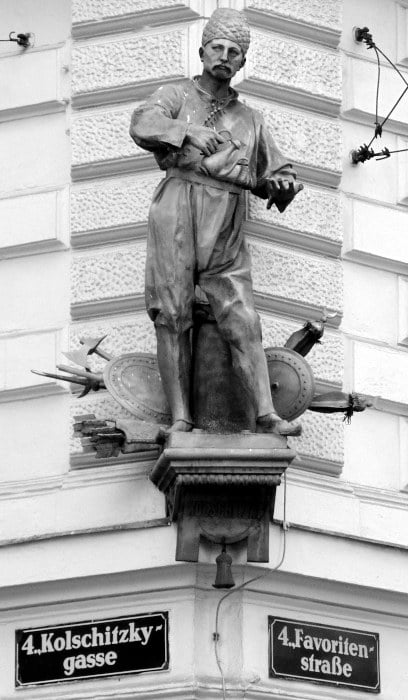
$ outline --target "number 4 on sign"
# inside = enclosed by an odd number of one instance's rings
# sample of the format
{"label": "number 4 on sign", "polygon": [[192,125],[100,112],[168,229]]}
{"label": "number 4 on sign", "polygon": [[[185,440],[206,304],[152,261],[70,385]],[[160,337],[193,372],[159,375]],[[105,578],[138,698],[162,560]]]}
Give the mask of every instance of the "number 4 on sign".
{"label": "number 4 on sign", "polygon": [[289,644],[287,632],[287,626],[285,625],[282,629],[277,638],[280,642],[281,641],[284,646],[288,646]]}
{"label": "number 4 on sign", "polygon": [[35,651],[33,643],[33,634],[30,634],[27,638],[26,640],[21,647],[22,650],[27,652],[27,655],[32,655]]}

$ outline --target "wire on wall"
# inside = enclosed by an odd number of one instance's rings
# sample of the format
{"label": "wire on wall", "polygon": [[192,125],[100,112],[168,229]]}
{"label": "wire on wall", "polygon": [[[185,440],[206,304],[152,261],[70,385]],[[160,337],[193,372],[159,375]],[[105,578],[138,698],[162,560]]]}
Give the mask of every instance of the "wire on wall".
{"label": "wire on wall", "polygon": [[277,571],[283,564],[286,554],[286,538],[289,525],[286,518],[287,496],[287,488],[286,471],[283,476],[284,487],[283,506],[283,518],[281,526],[283,535],[282,540],[282,552],[278,563],[272,568],[267,570],[263,573],[252,578],[244,582],[238,586],[232,589],[220,598],[217,605],[215,619],[215,631],[213,636],[214,644],[214,650],[217,666],[220,673],[222,684],[222,699],[226,700],[226,690],[225,676],[219,652],[219,619],[221,606],[228,597],[243,589],[250,584],[263,578]]}
{"label": "wire on wall", "polygon": [[[350,153],[353,164],[362,163],[373,158],[377,160],[383,160],[389,158],[392,154],[401,152],[408,151],[408,148],[395,150],[390,151],[386,146],[381,151],[376,152],[371,147],[375,139],[382,137],[383,127],[390,117],[408,90],[408,81],[391,59],[377,46],[373,39],[368,27],[354,29],[354,34],[356,42],[364,42],[367,46],[368,50],[373,49],[376,55],[377,63],[377,84],[376,88],[374,134],[368,144],[364,144]],[[405,88],[394,104],[388,112],[384,119],[380,122],[378,116],[378,109],[381,73],[381,68],[380,55],[387,61],[396,72],[405,84]]]}

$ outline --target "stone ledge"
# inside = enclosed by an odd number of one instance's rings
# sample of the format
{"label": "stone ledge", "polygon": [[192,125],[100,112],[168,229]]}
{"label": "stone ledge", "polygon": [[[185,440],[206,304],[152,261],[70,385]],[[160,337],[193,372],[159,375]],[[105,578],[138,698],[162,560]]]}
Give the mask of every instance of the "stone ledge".
{"label": "stone ledge", "polygon": [[343,258],[350,261],[360,263],[379,270],[391,272],[397,274],[404,275],[408,275],[408,263],[383,257],[375,254],[353,248],[354,249],[343,251]]}
{"label": "stone ledge", "polygon": [[0,123],[33,117],[44,116],[50,114],[61,112],[65,112],[69,103],[68,99],[57,99],[39,103],[35,105],[25,105],[18,107],[2,110],[0,113]]}
{"label": "stone ledge", "polygon": [[240,93],[277,102],[283,106],[292,106],[296,108],[305,109],[313,113],[324,116],[335,117],[339,116],[341,107],[341,99],[331,99],[324,96],[312,95],[301,89],[292,88],[275,83],[269,83],[260,79],[251,76],[238,85]]}
{"label": "stone ledge", "polygon": [[147,452],[136,452],[129,454],[119,453],[118,457],[105,458],[97,459],[95,453],[89,454],[75,452],[70,455],[70,471],[79,471],[91,469],[103,469],[107,467],[115,467],[123,465],[131,465],[132,469],[128,471],[133,475],[134,471],[133,467],[135,463],[143,461],[143,462],[148,458],[157,459],[158,454],[152,456],[152,451]]}
{"label": "stone ledge", "polygon": [[308,0],[306,5],[303,0],[246,0],[247,12],[253,10],[266,13],[273,16],[275,15],[309,24],[312,26],[330,28],[334,31],[341,32],[341,20],[342,4],[341,0]]}
{"label": "stone ledge", "polygon": [[337,477],[341,475],[343,468],[343,462],[334,461],[327,459],[322,459],[299,452],[298,458],[296,457],[291,466],[296,469],[301,470],[307,473],[311,473],[328,476]]}
{"label": "stone ledge", "polygon": [[25,401],[33,399],[66,393],[66,389],[53,381],[48,381],[47,383],[5,390],[0,390],[0,403],[10,403],[16,401]]}
{"label": "stone ledge", "polygon": [[333,241],[327,240],[299,231],[292,231],[279,226],[275,224],[267,224],[263,222],[246,221],[243,226],[243,230],[260,241],[260,242],[271,243],[288,246],[288,248],[298,250],[304,252],[309,252],[334,258],[339,258],[341,251],[341,244]]}
{"label": "stone ledge", "polygon": [[6,259],[29,256],[42,253],[56,252],[62,250],[66,250],[70,247],[62,241],[57,239],[49,239],[46,240],[10,246],[0,247],[0,259]]}
{"label": "stone ledge", "polygon": [[[302,321],[317,320],[321,317],[324,309],[330,314],[335,313],[335,318],[330,318],[327,324],[328,327],[336,328],[341,324],[342,314],[339,310],[323,304],[303,303],[263,294],[254,293],[255,305],[258,311],[270,314],[276,314],[289,319],[297,318]],[[104,317],[126,313],[145,311],[145,305],[144,296],[134,294],[121,297],[72,304],[71,313],[74,321],[83,321],[97,317]]]}
{"label": "stone ledge", "polygon": [[71,236],[71,244],[73,249],[84,249],[95,248],[107,245],[119,244],[127,244],[131,242],[136,242],[140,240],[145,240],[147,236],[147,222],[139,224],[125,224],[114,227],[108,227],[92,231],[78,232],[73,232]]}
{"label": "stone ledge", "polygon": [[140,311],[145,308],[144,295],[134,295],[112,298],[107,298],[102,300],[76,303],[71,306],[71,313],[73,320],[78,320],[91,319],[95,317],[110,316],[110,315]]}
{"label": "stone ledge", "polygon": [[78,93],[72,97],[72,103],[73,109],[79,110],[118,103],[122,103],[137,100],[142,101],[148,97],[159,87],[168,83],[175,83],[186,80],[184,74],[183,76],[165,77],[152,81],[132,82],[126,85],[100,89],[89,90],[88,92]]}
{"label": "stone ledge", "polygon": [[[68,537],[90,535],[97,535],[103,533],[130,531],[166,526],[170,524],[169,519],[164,517],[147,520],[142,520],[134,522],[128,522],[115,524],[111,525],[97,526],[86,528],[82,528],[65,530],[57,530],[41,533],[37,535],[24,536],[13,539],[0,540],[0,547],[7,547],[22,544],[27,544],[31,542],[36,542]],[[123,697],[129,698],[128,692]],[[121,695],[117,696],[114,697],[121,697]]]}
{"label": "stone ledge", "polygon": [[[101,35],[114,34],[131,30],[140,30],[148,27],[180,23],[187,21],[191,21],[198,18],[197,13],[181,3],[177,2],[170,2],[166,3],[162,0],[158,5],[162,5],[162,8],[143,10],[136,12],[133,11],[102,16],[88,20],[84,19],[75,20],[75,15],[72,31],[73,39],[83,39],[96,37]],[[167,3],[169,7],[165,7]]]}
{"label": "stone ledge", "polygon": [[79,182],[88,180],[92,180],[119,175],[129,175],[141,172],[150,172],[157,167],[156,161],[151,155],[143,154],[144,155],[126,157],[87,164],[80,164],[72,167],[71,173],[73,182]]}
{"label": "stone ledge", "polygon": [[[316,21],[312,23],[311,18],[305,19],[301,16],[292,16],[280,14],[280,10],[282,3],[276,6],[276,12],[268,8],[269,3],[253,2],[247,6],[245,12],[251,25],[261,29],[266,29],[280,33],[292,38],[297,38],[326,46],[332,48],[337,48],[339,44],[341,35],[341,31],[340,27],[333,28],[327,24],[320,24]],[[266,5],[265,8],[260,7],[261,4]]]}

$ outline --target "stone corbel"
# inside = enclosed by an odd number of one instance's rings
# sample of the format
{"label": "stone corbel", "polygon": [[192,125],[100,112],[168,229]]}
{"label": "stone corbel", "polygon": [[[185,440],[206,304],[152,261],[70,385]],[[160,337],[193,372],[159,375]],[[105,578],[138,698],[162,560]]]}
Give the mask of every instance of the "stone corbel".
{"label": "stone corbel", "polygon": [[199,556],[199,546],[201,537],[212,543],[229,544],[247,540],[247,560],[253,562],[269,562],[269,523],[273,517],[276,489],[284,472],[297,453],[287,447],[287,438],[273,434],[255,434],[247,432],[232,434],[211,434],[197,429],[190,433],[170,433],[166,446],[150,474],[150,479],[166,496],[168,515],[178,526],[176,560],[196,562]]}

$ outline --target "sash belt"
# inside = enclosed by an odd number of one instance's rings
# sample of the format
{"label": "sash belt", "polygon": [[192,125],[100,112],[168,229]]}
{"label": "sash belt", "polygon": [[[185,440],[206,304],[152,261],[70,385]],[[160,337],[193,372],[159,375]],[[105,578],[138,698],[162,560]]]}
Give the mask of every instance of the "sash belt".
{"label": "sash belt", "polygon": [[179,178],[194,183],[205,185],[219,189],[228,191],[232,193],[239,194],[242,192],[242,188],[232,183],[216,179],[206,175],[199,173],[195,171],[178,168],[169,168],[166,173],[166,178]]}

